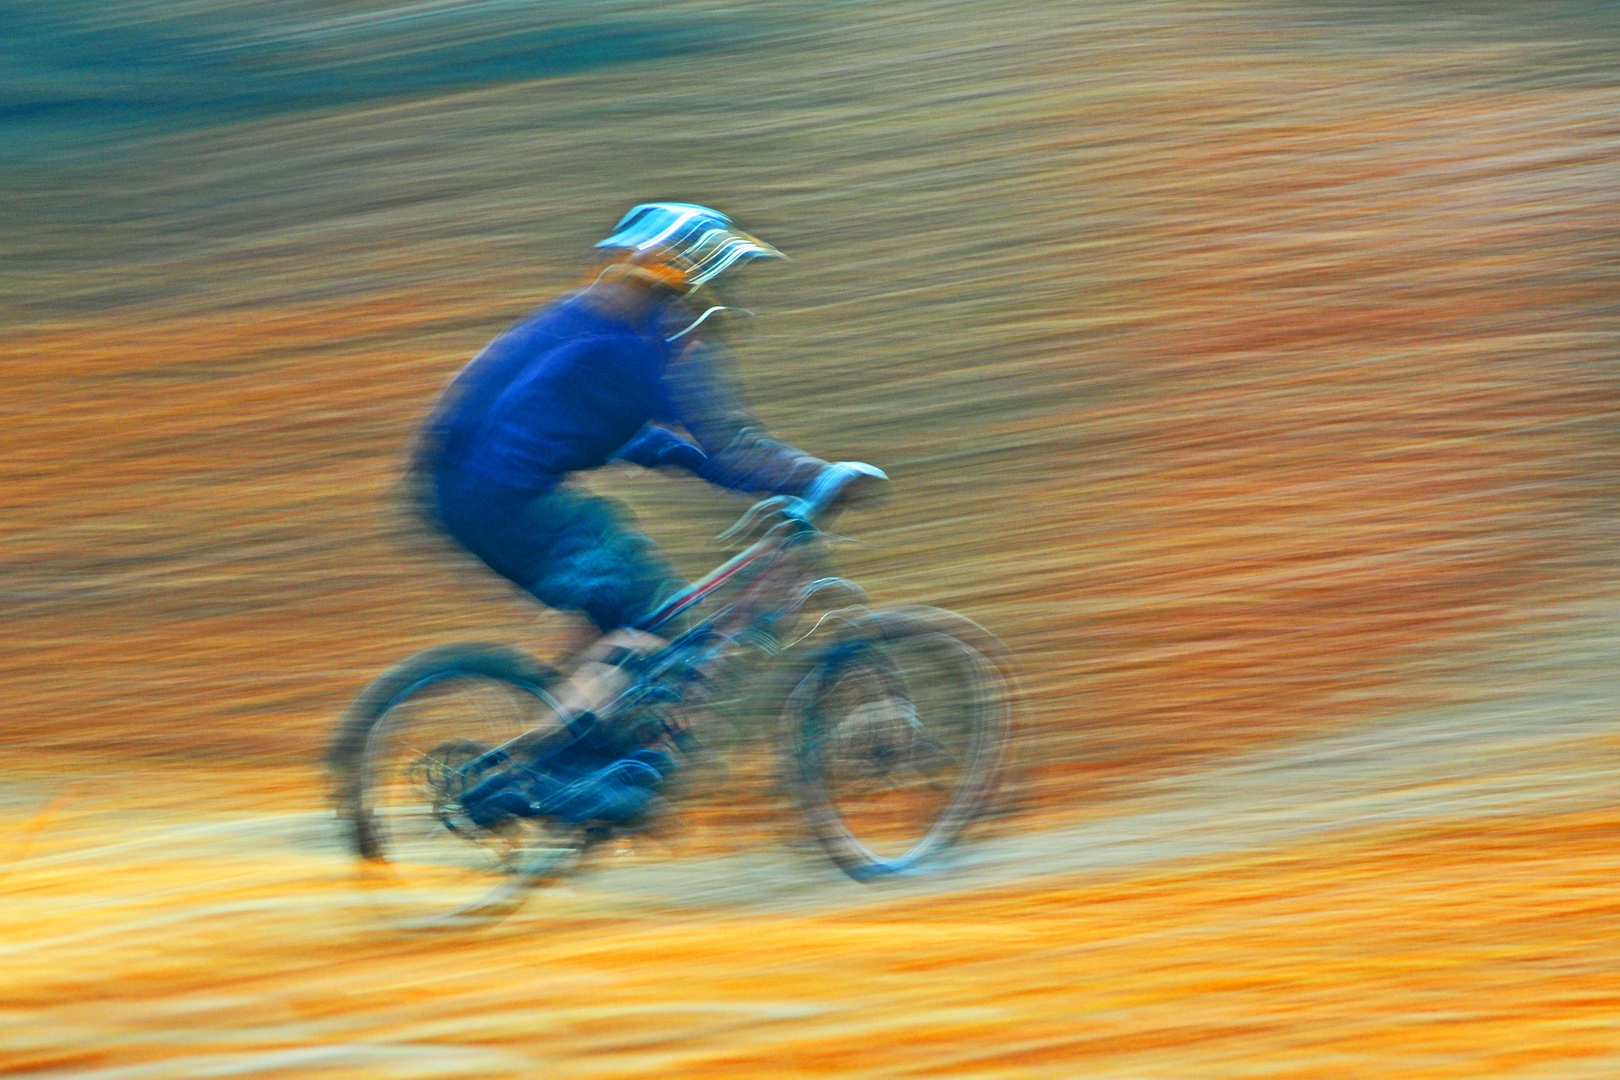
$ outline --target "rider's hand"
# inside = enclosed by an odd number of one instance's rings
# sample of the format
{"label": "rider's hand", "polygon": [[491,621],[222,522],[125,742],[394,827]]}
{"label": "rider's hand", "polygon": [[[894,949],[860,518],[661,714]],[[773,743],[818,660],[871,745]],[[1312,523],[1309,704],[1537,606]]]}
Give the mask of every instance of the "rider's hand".
{"label": "rider's hand", "polygon": [[826,516],[853,505],[875,501],[888,490],[888,476],[880,469],[862,462],[837,462],[824,467],[803,497],[814,516]]}

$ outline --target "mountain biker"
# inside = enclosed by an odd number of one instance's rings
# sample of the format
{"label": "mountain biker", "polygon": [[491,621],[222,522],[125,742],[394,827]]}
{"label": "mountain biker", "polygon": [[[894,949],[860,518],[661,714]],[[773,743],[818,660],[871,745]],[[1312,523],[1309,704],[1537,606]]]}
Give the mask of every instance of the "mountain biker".
{"label": "mountain biker", "polygon": [[527,768],[507,770],[463,794],[462,803],[477,824],[488,827],[510,816],[548,815],[572,822],[632,820],[642,813],[672,766],[666,755],[625,744],[594,714],[613,693],[615,664],[650,643],[641,623],[683,582],[623,507],[568,482],[568,477],[620,459],[650,468],[673,465],[736,492],[809,496],[829,504],[885,479],[880,470],[854,461],[830,464],[766,435],[731,380],[712,317],[729,309],[716,296],[717,279],[737,265],[758,258],[784,258],[775,248],[737,228],[725,214],[693,203],[650,203],[633,207],[599,245],[609,257],[590,285],[547,306],[494,338],[453,380],[423,432],[414,469],[430,520],[490,567],[550,607],[582,612],[602,635],[561,696],[571,735]]}

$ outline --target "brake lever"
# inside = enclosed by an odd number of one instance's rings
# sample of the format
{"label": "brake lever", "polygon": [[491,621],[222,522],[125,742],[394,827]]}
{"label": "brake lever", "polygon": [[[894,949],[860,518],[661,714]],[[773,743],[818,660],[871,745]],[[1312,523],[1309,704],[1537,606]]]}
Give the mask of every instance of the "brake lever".
{"label": "brake lever", "polygon": [[756,502],[731,526],[716,537],[716,542],[725,543],[749,535],[760,526],[762,519],[774,514],[779,514],[785,519],[772,528],[777,528],[789,521],[808,524],[807,507],[803,499],[785,495],[778,495]]}

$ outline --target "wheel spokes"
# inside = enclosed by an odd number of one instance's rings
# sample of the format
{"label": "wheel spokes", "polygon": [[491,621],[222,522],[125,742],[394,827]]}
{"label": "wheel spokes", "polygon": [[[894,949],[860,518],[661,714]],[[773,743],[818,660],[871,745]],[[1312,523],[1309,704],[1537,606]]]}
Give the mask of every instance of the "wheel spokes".
{"label": "wheel spokes", "polygon": [[993,775],[1005,718],[1005,683],[993,663],[969,643],[898,616],[876,616],[872,635],[829,648],[825,668],[801,686],[805,695],[797,705],[801,736],[802,801],[816,831],[840,865],[857,877],[903,869],[954,837],[971,817]]}
{"label": "wheel spokes", "polygon": [[520,894],[523,885],[559,861],[567,846],[530,835],[538,830],[517,818],[486,828],[477,824],[459,807],[463,792],[489,775],[494,763],[479,765],[491,750],[538,726],[551,705],[537,690],[470,673],[436,679],[394,704],[375,727],[365,750],[367,806],[392,873],[395,902],[428,913],[422,924],[474,915]]}

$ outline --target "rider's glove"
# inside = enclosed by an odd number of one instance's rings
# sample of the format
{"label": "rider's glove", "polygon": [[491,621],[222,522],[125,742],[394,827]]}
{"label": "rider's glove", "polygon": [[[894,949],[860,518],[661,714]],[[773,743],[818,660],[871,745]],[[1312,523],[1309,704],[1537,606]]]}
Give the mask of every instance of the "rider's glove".
{"label": "rider's glove", "polygon": [[823,468],[804,495],[803,499],[812,517],[826,515],[830,511],[837,511],[857,503],[871,501],[879,496],[887,489],[888,477],[880,468],[861,462],[837,462]]}

